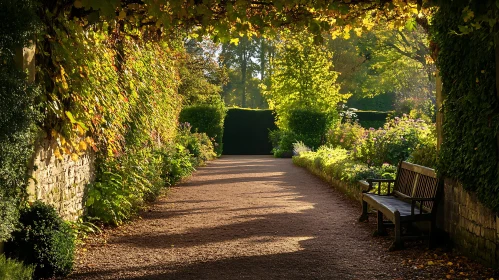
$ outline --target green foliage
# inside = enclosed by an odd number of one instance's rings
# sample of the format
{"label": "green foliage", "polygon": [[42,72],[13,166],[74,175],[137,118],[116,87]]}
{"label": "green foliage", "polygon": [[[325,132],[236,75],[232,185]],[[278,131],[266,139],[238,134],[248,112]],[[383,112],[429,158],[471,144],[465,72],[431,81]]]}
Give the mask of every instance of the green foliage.
{"label": "green foliage", "polygon": [[326,135],[326,143],[334,147],[340,147],[349,150],[353,149],[358,140],[364,136],[365,130],[358,122],[354,122],[350,120],[351,121],[343,122],[344,123],[338,122],[334,123],[332,127],[328,131]]}
{"label": "green foliage", "polygon": [[15,199],[11,197],[0,195],[0,240],[5,242],[9,238],[11,233],[15,230],[19,217],[19,212],[18,208],[20,203]]}
{"label": "green foliage", "polygon": [[[99,158],[97,165],[97,174],[95,182],[90,185],[86,199],[87,219],[92,220],[107,224],[119,225],[134,216],[145,202],[143,201],[152,201],[159,195],[161,190],[166,186],[170,186],[170,182],[166,182],[163,173],[165,162],[170,161],[171,155],[164,151],[164,149],[138,148],[130,147],[124,154],[118,157],[113,157]],[[187,153],[187,157],[189,160],[189,154]]]}
{"label": "green foliage", "polygon": [[194,166],[203,165],[206,161],[215,159],[217,155],[214,151],[214,147],[212,142],[206,133],[191,133],[191,126],[188,122],[180,125],[178,133],[176,137],[176,142],[186,148],[193,161]]}
{"label": "green foliage", "polygon": [[406,160],[411,154],[419,143],[428,141],[427,138],[431,138],[435,139],[436,135],[434,129],[427,124],[422,120],[415,120],[405,116],[401,118],[396,117],[385,124],[383,128],[376,129],[371,128],[364,133],[363,137],[358,140],[353,150],[353,154],[356,159],[370,166],[380,166],[384,163],[395,165],[402,160]]}
{"label": "green foliage", "polygon": [[2,254],[0,254],[0,279],[27,280],[31,280],[33,276],[34,268],[32,265],[25,266],[22,262],[7,258]]}
{"label": "green foliage", "polygon": [[216,157],[212,143],[207,135],[203,133],[191,133],[189,125],[181,125],[173,144],[158,147],[136,146],[129,146],[124,153],[116,157],[100,157],[97,163],[97,174],[95,182],[90,185],[86,201],[87,219],[106,224],[119,225],[135,216],[146,201],[153,201],[165,187],[169,187],[191,174],[196,166],[201,165],[206,161]]}
{"label": "green foliage", "polygon": [[165,181],[167,186],[172,186],[183,178],[189,176],[195,169],[192,162],[190,157],[189,152],[186,148],[179,144],[176,145],[176,146],[166,150],[162,151],[164,158],[161,173],[161,178]]}
{"label": "green foliage", "polygon": [[67,276],[71,271],[74,263],[75,244],[74,236],[69,225],[64,222],[53,207],[45,204],[37,200],[33,205],[21,211],[20,221],[20,228],[14,232],[12,241],[6,244],[6,252],[11,256],[22,261],[26,264],[35,265],[35,276],[40,277]]}
{"label": "green foliage", "polygon": [[294,109],[289,112],[289,117],[287,125],[287,128],[295,134],[299,140],[303,141],[306,146],[313,148],[318,148],[322,144],[329,121],[327,113],[314,110],[306,109]]}
{"label": "green foliage", "polygon": [[293,144],[299,140],[297,135],[291,131],[287,130],[274,130],[269,132],[269,138],[273,146],[272,152],[276,158],[285,158],[292,157],[293,153]]}
{"label": "green foliage", "polygon": [[421,139],[415,148],[411,154],[407,161],[420,165],[425,166],[432,168],[437,168],[438,158],[437,141],[436,137],[428,137]]}
{"label": "green foliage", "polygon": [[228,72],[228,82],[223,87],[223,96],[225,103],[229,106],[239,106],[245,108],[266,108],[268,107],[262,95],[260,85],[265,80],[268,62],[270,54],[267,39],[260,37],[255,37],[239,36],[230,40],[233,42],[237,41],[237,44],[231,43],[225,43],[221,45],[220,62]]}
{"label": "green foliage", "polygon": [[234,108],[230,108],[227,113],[227,116],[225,120],[224,139],[224,154],[270,154],[273,147],[269,141],[269,130],[273,130],[276,129],[275,118],[271,110],[248,109]]}
{"label": "green foliage", "polygon": [[[169,43],[148,41],[138,35],[136,41],[127,36],[115,34],[111,23],[104,22],[92,28],[86,28],[88,22],[71,17],[70,12],[63,9],[41,14],[46,29],[38,39],[39,53],[37,60],[40,66],[38,76],[45,91],[44,99],[47,115],[44,121],[44,126],[57,141],[59,146],[54,153],[60,159],[65,152],[75,159],[90,147],[112,156],[120,154],[130,141],[137,142],[146,141],[167,142],[175,136],[176,122],[181,106],[182,98],[177,92],[179,77],[174,59],[179,55],[178,40],[172,39]],[[142,139],[131,139],[129,130],[143,130],[142,135],[150,136]],[[126,30],[132,34],[137,30]]]}
{"label": "green foliage", "polygon": [[205,133],[212,139],[215,150],[218,155],[221,155],[223,148],[222,142],[224,130],[224,121],[226,113],[225,105],[220,101],[212,105],[208,104],[193,105],[184,107],[180,113],[179,120],[180,123],[189,123],[194,131]]}
{"label": "green foliage", "polygon": [[183,98],[183,104],[190,105],[204,103],[209,103],[212,98],[219,98],[222,89],[221,85],[225,83],[227,79],[227,72],[216,62],[218,48],[219,46],[210,40],[204,40],[200,42],[191,39],[186,41],[184,45],[186,50],[183,59],[180,60],[180,65],[179,69],[180,79],[179,93]]}
{"label": "green foliage", "polygon": [[0,182],[0,242],[8,239],[15,225],[19,215],[18,209],[20,201],[26,196],[26,187],[28,183],[28,163],[34,151],[33,146],[36,135],[35,123],[40,119],[40,114],[35,101],[40,92],[36,86],[28,84],[26,74],[21,70],[22,58],[17,57],[17,63],[15,57],[17,52],[29,44],[29,40],[33,38],[34,34],[38,29],[38,23],[35,14],[35,2],[30,0],[5,0],[0,5],[0,16],[2,20],[0,27],[0,74]]}
{"label": "green foliage", "polygon": [[[378,22],[377,26],[361,35],[355,34],[347,38],[337,38],[333,40],[328,40],[329,49],[334,52],[335,70],[342,74],[338,78],[338,82],[341,86],[341,92],[352,93],[348,106],[364,110],[393,110],[397,104],[407,99],[411,99],[418,105],[428,99],[435,99],[436,80],[433,74],[436,69],[430,50],[427,30],[423,28],[424,24],[418,24],[414,28],[398,29],[393,29],[394,21]],[[424,23],[424,18],[418,18],[419,23]]]}
{"label": "green foliage", "polygon": [[[499,117],[496,83],[496,72],[494,44],[494,38],[487,29],[478,29],[471,34],[457,35],[449,30],[458,31],[463,22],[462,13],[468,2],[462,1],[457,3],[452,2],[442,6],[436,14],[433,21],[433,39],[438,47],[438,65],[444,86],[443,93],[445,100],[443,108],[444,121],[443,128],[444,134],[438,167],[440,174],[459,180],[466,190],[476,193],[479,200],[494,211],[499,211],[498,166],[499,159],[497,141]],[[476,17],[480,19],[483,14],[477,13]],[[479,5],[478,0],[474,5]]]}
{"label": "green foliage", "polygon": [[349,151],[341,148],[333,148],[322,146],[315,152],[305,152],[297,156],[293,157],[293,162],[297,165],[322,172],[328,176],[338,180],[355,183],[358,180],[370,178],[375,178],[394,179],[396,172],[396,167],[392,165],[386,164],[375,167],[356,161],[352,156]]}
{"label": "green foliage", "polygon": [[[310,28],[314,35],[318,36],[324,31],[341,24],[348,24],[349,28],[335,30],[334,35],[348,34],[353,27],[358,33],[365,29],[371,29],[378,21],[390,19],[395,22],[394,27],[404,27],[407,20],[412,19],[418,14],[419,1],[376,1],[366,0],[356,1],[346,0],[330,2],[320,2],[308,0],[280,0],[271,2],[245,1],[228,2],[215,0],[207,0],[200,2],[190,2],[146,0],[138,2],[144,4],[122,5],[122,1],[110,0],[78,0],[73,3],[79,8],[98,10],[100,15],[108,19],[124,18],[127,22],[136,23],[136,21],[148,23],[148,28],[153,32],[160,29],[167,34],[173,33],[179,29],[189,29],[202,24],[202,28],[195,28],[196,36],[200,38],[204,35],[210,34],[217,40],[228,42],[232,35],[239,33],[253,35],[258,33],[273,36],[278,28],[292,26],[297,29]],[[116,10],[123,10],[125,16],[117,15]],[[424,0],[425,6],[431,1]]]}
{"label": "green foliage", "polygon": [[344,94],[339,94],[339,87],[335,82],[338,75],[333,69],[332,58],[332,53],[323,45],[314,44],[313,38],[308,32],[293,33],[285,32],[282,33],[279,41],[276,42],[275,49],[275,56],[272,61],[271,68],[272,72],[269,85],[265,87],[264,93],[269,104],[269,108],[275,110],[278,118],[278,127],[282,129],[287,129],[291,111],[295,109],[305,109],[323,112],[332,117],[337,114],[336,109],[338,102],[346,100],[349,96]]}

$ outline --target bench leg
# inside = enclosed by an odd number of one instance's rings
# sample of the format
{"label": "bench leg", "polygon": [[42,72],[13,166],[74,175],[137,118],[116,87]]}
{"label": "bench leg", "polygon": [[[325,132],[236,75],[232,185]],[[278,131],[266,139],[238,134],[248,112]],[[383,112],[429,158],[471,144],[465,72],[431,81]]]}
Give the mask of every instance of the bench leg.
{"label": "bench leg", "polygon": [[430,223],[429,234],[429,249],[434,249],[436,241],[435,243],[436,224],[433,218]]}
{"label": "bench leg", "polygon": [[395,240],[389,250],[391,251],[403,249],[404,246],[403,246],[401,226],[400,218],[400,214],[398,210],[394,212],[395,218],[394,224],[395,228]]}
{"label": "bench leg", "polygon": [[358,220],[359,222],[363,222],[368,221],[368,206],[367,202],[363,201],[362,202],[362,213]]}
{"label": "bench leg", "polygon": [[383,214],[381,211],[377,211],[377,230],[374,232],[373,236],[384,236],[388,235],[388,234],[385,227],[383,220]]}

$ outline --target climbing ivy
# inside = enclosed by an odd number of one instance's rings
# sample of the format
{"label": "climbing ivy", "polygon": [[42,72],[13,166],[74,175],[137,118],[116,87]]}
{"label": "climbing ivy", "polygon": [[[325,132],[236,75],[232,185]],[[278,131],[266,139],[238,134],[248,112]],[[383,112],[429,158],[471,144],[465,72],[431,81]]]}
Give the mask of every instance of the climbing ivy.
{"label": "climbing ivy", "polygon": [[5,0],[0,3],[0,16],[2,23],[0,27],[0,74],[0,212],[0,241],[7,239],[13,229],[18,218],[18,206],[26,195],[27,176],[28,162],[33,152],[33,144],[36,133],[34,126],[40,115],[35,105],[35,101],[39,93],[38,88],[27,83],[26,75],[22,70],[19,63],[15,61],[15,55],[28,45],[38,26],[36,19],[33,0]]}
{"label": "climbing ivy", "polygon": [[443,127],[444,137],[440,154],[439,172],[444,175],[459,180],[467,191],[475,192],[480,200],[486,205],[495,211],[499,211],[498,166],[498,144],[497,137],[499,120],[498,103],[496,92],[494,42],[492,33],[487,29],[479,29],[471,33],[457,35],[456,32],[464,23],[462,16],[466,3],[460,4],[455,2],[451,4],[443,4],[435,16],[433,22],[433,40],[438,51],[438,58],[437,63],[443,80],[443,93],[445,100],[443,106],[444,122]]}

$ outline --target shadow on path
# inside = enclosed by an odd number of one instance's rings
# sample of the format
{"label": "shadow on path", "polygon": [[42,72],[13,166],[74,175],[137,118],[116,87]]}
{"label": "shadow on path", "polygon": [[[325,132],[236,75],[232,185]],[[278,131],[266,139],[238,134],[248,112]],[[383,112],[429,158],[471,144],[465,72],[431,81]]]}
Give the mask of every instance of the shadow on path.
{"label": "shadow on path", "polygon": [[96,245],[80,255],[81,264],[70,279],[393,279],[401,275],[396,269],[402,257],[401,252],[391,253],[386,252],[390,240],[371,237],[373,224],[360,224],[356,222],[360,209],[356,202],[352,202],[306,171],[293,165],[289,159],[276,159],[265,156],[224,156],[197,171],[189,181],[174,188],[170,193],[152,206],[150,211],[143,214],[142,219],[126,226],[112,234],[106,245]]}

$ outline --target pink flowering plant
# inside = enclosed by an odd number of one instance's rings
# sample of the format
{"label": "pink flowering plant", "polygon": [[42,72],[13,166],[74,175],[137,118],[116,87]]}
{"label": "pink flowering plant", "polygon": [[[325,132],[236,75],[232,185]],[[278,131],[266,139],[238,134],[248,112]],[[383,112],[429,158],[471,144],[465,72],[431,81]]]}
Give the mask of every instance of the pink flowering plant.
{"label": "pink flowering plant", "polygon": [[364,135],[356,142],[355,146],[352,150],[354,158],[365,163],[369,166],[380,166],[384,163],[395,165],[402,160],[407,160],[417,147],[419,143],[430,141],[427,139],[435,139],[435,131],[433,126],[420,119],[413,119],[405,115],[401,118],[397,117],[388,121],[383,128],[375,129],[371,128],[365,131]]}

